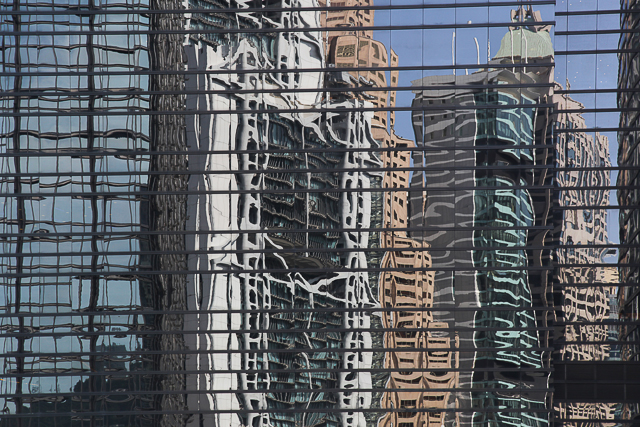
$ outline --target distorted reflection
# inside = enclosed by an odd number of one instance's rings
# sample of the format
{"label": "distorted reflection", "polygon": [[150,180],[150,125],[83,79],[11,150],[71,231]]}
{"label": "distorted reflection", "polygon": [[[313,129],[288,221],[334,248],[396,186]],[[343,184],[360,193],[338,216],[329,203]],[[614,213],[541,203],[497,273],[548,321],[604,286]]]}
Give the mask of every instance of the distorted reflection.
{"label": "distorted reflection", "polygon": [[[600,35],[568,33],[596,28],[596,17],[581,21],[567,3],[531,5],[373,0],[131,0],[120,4],[97,1],[79,4],[59,2],[4,5],[0,148],[1,318],[0,426],[71,426],[364,427],[545,426],[633,418],[640,413],[638,404],[555,399],[554,363],[638,361],[639,354],[638,233],[637,146],[638,16],[623,14],[618,101],[621,108],[619,140],[620,268],[611,262],[617,247],[616,215],[610,207],[615,131],[597,128],[595,99],[616,100],[598,68],[603,59],[589,50]],[[586,10],[599,11],[603,2],[585,0]],[[637,1],[623,0],[623,8],[637,7]]]}

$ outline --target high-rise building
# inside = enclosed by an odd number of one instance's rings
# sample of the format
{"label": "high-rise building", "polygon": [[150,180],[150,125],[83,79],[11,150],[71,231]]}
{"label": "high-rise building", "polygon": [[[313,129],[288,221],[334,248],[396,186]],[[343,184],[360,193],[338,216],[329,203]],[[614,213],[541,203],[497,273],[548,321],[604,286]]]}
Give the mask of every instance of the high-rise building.
{"label": "high-rise building", "polygon": [[[174,31],[182,29],[181,16],[150,14],[150,10],[174,9],[178,3],[170,1],[137,1],[128,3],[55,1],[28,5],[2,4],[2,78],[0,149],[2,156],[2,191],[0,221],[3,235],[0,288],[2,312],[0,404],[3,412],[2,425],[34,425],[46,412],[49,425],[167,425],[174,415],[159,416],[156,410],[161,407],[181,411],[182,373],[174,372],[182,357],[181,320],[168,312],[186,308],[180,292],[184,285],[181,236],[171,232],[180,229],[181,211],[157,207],[180,206],[185,200],[183,117],[171,113],[183,108],[182,75],[176,73],[182,61],[181,40]],[[163,74],[149,74],[150,68]]]}
{"label": "high-rise building", "polygon": [[[640,80],[638,69],[639,58],[637,52],[639,37],[637,31],[639,27],[637,12],[638,4],[637,0],[621,0],[621,16],[620,27],[624,32],[620,37],[620,44],[618,84],[618,106],[621,110],[618,137],[618,163],[620,167],[617,183],[620,188],[617,193],[618,202],[621,207],[619,217],[621,246],[619,255],[620,271],[620,282],[623,286],[619,287],[618,295],[621,319],[632,322],[628,325],[620,325],[621,357],[624,361],[638,361],[640,357],[640,329],[637,324],[640,314],[640,296],[638,282],[640,275],[640,251],[638,247],[640,243],[640,212],[638,206],[640,192],[637,188],[640,157],[638,125],[638,104],[639,98],[635,88]],[[624,410],[629,418],[638,417],[640,413],[640,404],[628,404]]]}
{"label": "high-rise building", "polygon": [[[557,278],[562,290],[562,309],[558,310],[565,325],[562,340],[574,343],[563,345],[555,357],[564,360],[580,361],[611,360],[611,346],[601,344],[609,339],[610,327],[605,322],[612,314],[611,295],[615,293],[615,287],[606,285],[618,283],[617,268],[596,266],[604,262],[609,251],[608,227],[608,211],[603,208],[609,205],[610,172],[592,167],[611,167],[608,138],[597,133],[593,135],[577,130],[587,128],[584,116],[578,112],[584,109],[584,105],[565,94],[557,94],[552,98],[556,111],[574,111],[569,113],[560,113],[555,118],[556,140],[556,185],[560,190],[557,194],[559,206],[566,207],[562,212],[559,241],[564,247],[556,251],[556,261],[559,265]],[[580,403],[558,406],[559,418],[583,417],[588,416],[602,420],[614,418],[615,405],[607,404]],[[583,206],[603,206],[599,209],[570,209]],[[562,87],[556,83],[555,92],[562,92]],[[605,189],[597,190],[592,187],[601,187]]]}
{"label": "high-rise building", "polygon": [[[610,77],[617,62],[610,36],[619,31],[609,0],[585,0],[579,3],[404,2],[385,0],[157,0],[12,2],[0,5],[2,68],[0,75],[0,331],[0,427],[52,426],[91,427],[437,427],[617,425],[640,414],[634,386],[638,338],[636,154],[637,3],[623,0],[617,86]],[[609,119],[620,111],[618,195],[610,194],[616,163],[609,160],[617,124]],[[620,202],[620,272],[611,258],[618,246],[610,197]]]}
{"label": "high-rise building", "polygon": [[[320,12],[297,10],[315,6],[312,0],[291,1],[291,12],[277,12],[267,16],[253,12],[230,14],[223,21],[217,9],[242,7],[241,2],[231,2],[191,16],[191,28],[204,30],[215,25],[232,28],[257,26],[260,18],[263,29],[294,30],[262,35],[258,40],[245,34],[192,37],[187,48],[188,70],[196,73],[186,81],[188,90],[201,95],[190,97],[188,108],[202,113],[190,116],[187,128],[191,172],[190,187],[199,192],[189,197],[189,230],[200,231],[187,240],[188,247],[205,251],[189,259],[193,270],[211,269],[211,274],[190,274],[190,301],[195,309],[221,311],[241,309],[249,312],[229,316],[215,313],[188,315],[199,330],[230,330],[225,335],[196,334],[190,342],[190,349],[231,349],[229,353],[212,360],[205,352],[190,361],[195,371],[214,371],[194,378],[193,388],[203,383],[216,390],[238,389],[236,396],[220,391],[193,401],[194,409],[249,409],[248,415],[215,415],[214,425],[288,426],[307,425],[364,426],[363,414],[323,413],[321,409],[360,408],[370,406],[371,392],[344,392],[349,389],[371,389],[371,374],[357,370],[371,366],[371,354],[357,351],[371,346],[369,314],[352,310],[374,306],[363,249],[369,246],[369,232],[355,230],[371,228],[371,194],[359,190],[371,188],[372,176],[366,169],[380,166],[378,158],[367,151],[347,151],[378,147],[371,130],[372,112],[353,111],[370,103],[356,98],[325,99],[325,77],[320,71],[296,72],[297,68],[324,70],[325,52],[321,31],[307,30],[320,27]],[[242,373],[214,373],[231,365]],[[311,409],[318,411],[288,413],[277,410]],[[294,316],[278,310],[303,310]],[[332,312],[313,312],[315,308],[336,310]],[[208,75],[207,70],[226,70]],[[345,373],[328,373],[343,368]],[[232,333],[252,329],[253,333]],[[354,352],[334,351],[355,348]]]}
{"label": "high-rise building", "polygon": [[[637,34],[629,32],[623,35],[620,40],[621,48],[632,50],[620,54],[620,69],[618,85],[622,90],[617,97],[620,108],[631,109],[620,114],[620,121],[618,161],[619,165],[626,168],[621,169],[618,178],[618,185],[622,187],[633,186],[637,181],[637,174],[634,167],[639,164],[637,142],[638,132],[634,130],[638,117],[635,113],[638,97],[635,92],[626,90],[635,87],[640,79],[640,75],[634,65],[640,60],[634,50],[638,40]],[[620,231],[621,243],[633,244],[639,241],[638,226],[640,218],[638,209],[630,208],[623,208],[620,212]],[[625,265],[621,270],[621,283],[628,284],[636,283],[640,272],[637,261],[639,257],[635,246],[621,247],[620,256],[620,262]],[[637,286],[626,286],[620,288],[620,308],[623,315],[629,318],[637,319],[639,315]],[[621,19],[623,30],[634,30],[639,26],[635,15],[630,11],[637,7],[637,1],[621,1],[624,13]],[[618,201],[622,207],[638,205],[638,190],[624,188],[618,191]],[[623,339],[632,342],[636,342],[640,340],[638,328],[629,328],[623,332]],[[637,345],[632,345],[623,350],[625,357],[637,358],[638,352]]]}
{"label": "high-rise building", "polygon": [[[415,142],[399,137],[395,131],[395,119],[396,91],[390,90],[398,85],[398,55],[392,50],[388,51],[383,43],[373,38],[373,30],[357,30],[361,27],[371,27],[375,22],[375,10],[369,9],[374,3],[369,0],[352,0],[345,2],[333,2],[331,6],[340,7],[365,6],[359,10],[328,10],[325,19],[327,28],[344,28],[344,31],[331,31],[326,34],[328,60],[337,68],[355,69],[348,72],[351,90],[349,96],[369,100],[375,109],[371,132],[381,148],[381,160],[385,172],[381,184],[383,190],[379,204],[382,209],[381,225],[383,230],[378,236],[380,248],[389,250],[379,262],[382,269],[377,285],[378,297],[382,310],[382,326],[387,330],[382,341],[384,348],[393,350],[385,354],[382,366],[389,370],[388,379],[382,384],[393,391],[384,392],[380,399],[380,409],[399,409],[381,416],[377,424],[381,426],[410,425],[439,426],[443,423],[451,392],[447,390],[456,387],[457,372],[445,370],[456,366],[457,354],[448,350],[456,341],[447,336],[441,336],[439,329],[446,328],[447,324],[434,322],[432,309],[434,296],[433,272],[426,242],[409,238],[409,186],[411,174],[411,151],[402,150],[415,148]],[[424,412],[410,412],[415,408],[428,410]],[[441,351],[415,351],[437,348]]]}
{"label": "high-rise building", "polygon": [[[604,246],[608,243],[608,214],[606,209],[563,210],[560,244],[568,247],[557,251],[557,261],[560,266],[558,278],[563,287],[564,306],[561,312],[567,322],[586,321],[601,321],[609,316],[607,288],[604,284],[606,269],[602,267],[589,267],[602,262],[608,251]],[[587,128],[584,117],[578,113],[564,113],[555,117],[556,137],[556,164],[560,171],[556,176],[557,186],[562,190],[558,195],[559,206],[609,206],[609,191],[589,189],[591,185],[607,187],[611,184],[608,171],[584,169],[596,166],[611,167],[608,137],[595,133],[595,137],[584,132],[562,132],[563,130]],[[571,360],[604,360],[607,356],[607,349],[603,346],[570,345],[563,348],[561,357]],[[565,330],[569,341],[578,339],[600,341],[605,340],[608,333],[608,326],[584,326],[568,325]],[[579,111],[585,108],[582,104],[565,95],[554,95],[553,100],[557,110]],[[609,282],[618,282],[616,275],[608,275]],[[579,264],[581,267],[561,267],[568,264]],[[593,284],[588,288],[579,285]],[[593,248],[581,247],[593,244]]]}
{"label": "high-rise building", "polygon": [[[468,410],[460,415],[462,424],[487,425],[545,425],[547,420],[536,412],[544,408],[548,390],[543,367],[541,338],[537,329],[540,321],[535,296],[546,293],[547,278],[544,270],[536,272],[528,267],[547,265],[550,250],[545,235],[533,228],[549,224],[548,190],[540,189],[550,181],[545,172],[527,167],[547,163],[552,122],[547,109],[534,107],[549,101],[551,89],[541,83],[552,81],[553,72],[546,64],[554,56],[548,26],[536,24],[542,19],[529,8],[521,7],[510,14],[513,22],[492,62],[497,66],[471,74],[426,77],[416,81],[413,123],[418,144],[424,151],[414,151],[414,164],[424,166],[424,173],[414,173],[411,224],[412,236],[429,243],[435,278],[434,321],[447,326],[442,335],[459,344],[458,365],[461,369],[457,385],[463,390],[451,394],[448,406],[456,404]],[[473,408],[506,408],[505,412],[481,412]],[[538,252],[527,250],[529,245],[543,246]],[[516,63],[518,69],[504,68],[499,65]],[[426,185],[426,198],[423,208],[422,193]],[[524,82],[529,85],[513,88],[514,84]],[[516,375],[523,367],[527,374]],[[521,42],[529,39],[528,48]]]}

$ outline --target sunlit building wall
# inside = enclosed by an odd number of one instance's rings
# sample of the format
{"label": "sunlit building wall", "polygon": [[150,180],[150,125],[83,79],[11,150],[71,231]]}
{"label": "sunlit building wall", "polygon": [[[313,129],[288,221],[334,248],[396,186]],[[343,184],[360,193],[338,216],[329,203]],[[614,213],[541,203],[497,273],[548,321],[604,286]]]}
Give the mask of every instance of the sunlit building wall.
{"label": "sunlit building wall", "polygon": [[[393,130],[395,119],[396,92],[390,89],[398,86],[398,55],[391,49],[387,49],[383,42],[374,39],[372,30],[375,20],[374,2],[370,0],[347,0],[329,3],[332,9],[322,13],[321,21],[327,28],[339,28],[344,27],[344,31],[335,30],[324,32],[326,46],[327,62],[338,68],[354,68],[348,73],[350,78],[346,85],[358,88],[353,94],[357,97],[370,101],[373,107],[381,110],[375,111],[372,125],[374,138],[382,142],[382,146],[389,146],[389,138],[393,138]],[[319,4],[326,5],[326,0],[319,0]],[[390,67],[392,71],[386,72],[385,67]]]}
{"label": "sunlit building wall", "polygon": [[[619,107],[629,109],[620,115],[620,127],[629,128],[619,132],[618,137],[618,164],[623,167],[628,165],[629,169],[621,169],[617,180],[619,186],[634,186],[638,181],[637,167],[640,163],[640,151],[638,147],[639,134],[633,128],[637,127],[638,119],[637,108],[639,100],[637,93],[630,91],[619,92],[618,99]],[[620,48],[632,50],[619,54],[620,64],[618,85],[620,89],[630,89],[635,88],[640,80],[638,65],[640,58],[634,50],[638,42],[638,34],[632,31],[639,27],[638,16],[630,11],[622,15],[621,20],[622,29],[631,31],[621,36],[620,43]],[[640,214],[637,208],[620,209],[620,235],[621,243],[628,244],[635,244],[640,243]],[[620,279],[621,283],[637,283],[640,273],[638,248],[632,247],[623,247],[620,251],[620,263],[625,264],[620,270],[621,275]],[[626,286],[620,288],[620,304],[621,316],[633,320],[640,318],[640,312],[637,286]],[[636,206],[640,200],[638,190],[622,188],[618,192],[618,200],[621,206]],[[629,327],[622,331],[621,339],[633,342],[640,342],[640,330],[635,327]],[[624,346],[622,359],[637,360],[640,352],[637,344]],[[638,1],[625,0],[621,2],[624,11],[638,8]]]}
{"label": "sunlit building wall", "polygon": [[[207,355],[189,360],[197,370],[235,367],[244,371],[239,374],[204,374],[192,379],[211,388],[240,389],[239,394],[213,393],[193,401],[194,408],[250,409],[248,416],[217,415],[213,421],[221,425],[284,426],[307,425],[364,426],[363,412],[323,413],[322,408],[367,408],[371,402],[371,392],[347,392],[351,389],[371,389],[371,376],[357,369],[371,366],[371,354],[359,351],[371,347],[369,314],[349,309],[374,306],[367,272],[340,272],[340,266],[358,270],[367,268],[366,256],[359,250],[369,245],[369,233],[356,230],[371,227],[371,193],[357,191],[371,187],[373,177],[366,170],[379,165],[379,160],[367,151],[351,153],[334,149],[373,148],[379,145],[371,131],[372,112],[338,112],[338,108],[368,107],[370,102],[355,98],[324,100],[324,75],[319,72],[295,72],[295,68],[322,69],[325,65],[325,50],[320,31],[299,32],[299,28],[319,28],[321,15],[316,11],[300,12],[296,8],[318,6],[311,0],[286,3],[292,9],[258,17],[252,12],[235,14],[248,26],[257,25],[257,20],[276,29],[295,28],[291,33],[281,32],[255,37],[222,36],[221,40],[194,36],[187,48],[190,70],[243,70],[239,73],[200,74],[186,83],[194,91],[208,90],[214,93],[189,98],[192,109],[212,112],[189,117],[188,140],[193,158],[190,168],[212,172],[204,176],[194,173],[189,184],[196,190],[221,190],[223,194],[190,197],[190,227],[196,230],[238,230],[238,233],[213,234],[205,241],[195,233],[190,246],[220,251],[239,250],[239,254],[203,255],[189,258],[195,269],[211,267],[212,273],[190,276],[193,308],[252,310],[243,315],[189,315],[201,329],[229,329],[231,333],[204,339],[202,334],[190,343],[192,348],[232,349],[212,359]],[[336,308],[336,312],[312,312],[295,315],[260,313],[274,308],[291,309]],[[212,7],[212,14],[191,15],[192,28],[205,28],[209,20],[219,18]],[[291,369],[340,370],[344,373],[291,373]],[[321,409],[313,412],[278,413],[277,409]],[[298,88],[318,91],[281,93],[277,90]],[[330,107],[328,112],[304,112],[318,106]],[[297,268],[318,269],[318,273],[294,273]],[[309,324],[323,332],[302,332]],[[300,348],[299,353],[278,353],[291,348]],[[304,149],[318,149],[317,153],[299,154]],[[272,113],[268,110],[288,110],[286,114]],[[292,392],[297,388],[319,391]],[[355,348],[354,352],[330,351]],[[232,333],[241,329],[256,333]],[[234,349],[256,352],[233,353]],[[244,6],[231,2],[226,7]],[[331,169],[347,170],[332,174]],[[245,92],[232,94],[234,88]]]}
{"label": "sunlit building wall", "polygon": [[[400,190],[385,192],[383,217],[385,230],[382,234],[382,247],[390,249],[384,256],[381,266],[390,270],[380,274],[379,295],[382,308],[390,307],[397,310],[382,313],[384,328],[394,328],[385,334],[384,347],[395,350],[386,354],[384,367],[391,369],[386,388],[403,390],[385,392],[382,398],[382,408],[398,408],[398,412],[390,412],[380,420],[379,426],[411,425],[440,426],[444,421],[445,412],[439,411],[448,407],[451,391],[456,385],[457,373],[446,368],[457,367],[457,353],[449,350],[456,345],[455,341],[437,330],[448,327],[447,323],[439,323],[433,321],[434,275],[429,269],[432,265],[426,242],[409,238],[406,229],[409,225],[409,194],[410,170],[401,170],[410,166],[411,152],[390,151],[382,154],[383,164],[392,169],[384,174],[383,188]],[[399,143],[392,148],[415,147],[413,141],[394,139]],[[416,408],[429,410],[415,412],[409,411]],[[410,311],[412,307],[423,309],[418,311]]]}
{"label": "sunlit building wall", "polygon": [[[455,367],[457,354],[448,350],[456,341],[442,336],[436,329],[447,328],[446,324],[434,322],[432,311],[434,290],[430,259],[425,242],[409,238],[406,230],[409,226],[409,197],[408,188],[410,181],[411,151],[401,151],[402,148],[415,148],[415,142],[398,137],[394,131],[396,92],[384,90],[397,86],[398,72],[375,71],[376,67],[396,67],[399,59],[393,50],[389,52],[383,43],[374,39],[372,30],[357,30],[358,27],[371,27],[375,22],[375,10],[369,9],[374,3],[367,0],[351,0],[346,2],[331,2],[331,7],[323,17],[327,27],[334,28],[345,27],[345,31],[331,31],[326,33],[328,61],[337,68],[375,68],[371,70],[342,72],[344,85],[351,89],[347,96],[368,100],[377,108],[391,107],[391,110],[375,111],[372,124],[374,137],[384,149],[381,153],[382,165],[387,169],[382,180],[381,223],[384,231],[379,233],[380,247],[389,249],[380,261],[381,268],[391,270],[381,272],[378,283],[379,299],[382,308],[392,308],[397,310],[382,313],[382,326],[393,330],[384,333],[383,346],[392,350],[386,353],[383,366],[390,369],[387,381],[383,384],[386,388],[407,390],[384,392],[379,406],[383,409],[397,409],[378,420],[381,426],[409,425],[440,426],[444,420],[444,412],[438,411],[447,408],[450,391],[442,391],[456,386],[457,373],[442,371],[446,368]],[[363,7],[359,9],[339,10],[343,7]],[[408,311],[412,307],[422,308],[420,311]],[[428,411],[410,411],[413,409],[428,409]]]}

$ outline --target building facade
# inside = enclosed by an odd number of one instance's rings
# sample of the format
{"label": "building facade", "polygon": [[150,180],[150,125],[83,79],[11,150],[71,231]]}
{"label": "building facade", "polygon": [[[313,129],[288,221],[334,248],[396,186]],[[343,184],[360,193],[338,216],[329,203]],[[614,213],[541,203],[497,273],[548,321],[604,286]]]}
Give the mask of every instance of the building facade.
{"label": "building facade", "polygon": [[[570,58],[590,52],[575,45],[576,19],[590,14],[565,3],[533,5],[361,0],[128,0],[118,3],[95,0],[84,2],[5,3],[2,7],[0,98],[0,331],[0,426],[399,427],[614,425],[637,416],[637,403],[555,398],[560,369],[594,362],[632,362],[637,359],[637,210],[635,206],[637,42],[633,0],[623,0],[617,87],[608,88],[605,77],[594,88],[574,76]],[[598,118],[611,90],[617,93],[620,112],[617,195],[611,195],[609,145],[615,139]],[[620,204],[619,268],[609,260],[617,246],[609,197]],[[602,1],[590,3],[600,26],[607,24]]]}
{"label": "building facade", "polygon": [[[618,192],[618,202],[621,207],[619,217],[621,246],[619,255],[620,271],[620,283],[624,286],[618,287],[618,296],[620,307],[620,318],[633,323],[632,325],[621,325],[620,334],[622,360],[637,361],[640,350],[638,346],[640,331],[637,326],[640,310],[640,301],[637,283],[640,272],[638,267],[640,235],[638,233],[638,222],[640,218],[640,212],[636,207],[638,203],[638,190],[633,188],[638,180],[636,167],[640,164],[638,145],[638,95],[634,91],[640,78],[637,68],[639,58],[637,52],[638,34],[633,32],[638,28],[638,16],[631,11],[638,7],[638,1],[624,0],[621,3],[621,29],[627,31],[620,36],[619,48],[625,50],[619,54],[618,95],[618,106],[621,110],[618,137],[618,163],[620,167],[617,183],[621,188]],[[640,410],[639,404],[627,404],[624,411],[629,418],[638,417]]]}
{"label": "building facade", "polygon": [[[196,371],[215,371],[232,366],[241,373],[206,374],[195,377],[193,387],[222,390],[193,400],[198,409],[246,410],[246,414],[209,415],[214,425],[291,426],[300,425],[365,426],[363,413],[322,413],[322,409],[367,408],[371,403],[371,392],[346,393],[349,388],[371,390],[371,374],[358,372],[358,367],[371,367],[371,354],[359,350],[371,348],[370,315],[357,309],[374,307],[364,250],[369,244],[369,231],[371,227],[371,193],[358,191],[371,187],[375,177],[366,170],[380,165],[380,160],[369,151],[348,153],[350,149],[371,149],[380,145],[372,136],[372,113],[352,111],[370,104],[356,98],[324,99],[325,76],[320,72],[295,72],[296,68],[323,70],[326,63],[324,45],[320,31],[304,31],[320,27],[320,13],[297,11],[318,5],[312,0],[289,3],[290,12],[277,12],[262,18],[262,26],[284,31],[255,38],[244,34],[208,36],[205,30],[214,27],[212,21],[226,28],[257,27],[259,16],[252,12],[238,13],[221,22],[216,9],[191,16],[190,27],[204,31],[187,45],[188,66],[198,77],[187,81],[187,88],[202,95],[190,98],[189,108],[202,113],[190,116],[187,131],[191,163],[191,188],[217,194],[189,197],[189,230],[200,231],[187,241],[190,248],[204,250],[200,256],[190,258],[191,270],[211,269],[211,273],[190,276],[191,300],[196,310],[215,310],[212,314],[193,316],[193,325],[202,330],[224,330],[230,333],[195,335],[190,348],[231,349],[214,360],[204,353],[191,361]],[[215,314],[236,308],[248,312],[230,316]],[[219,9],[242,7],[242,2],[219,5]],[[283,314],[280,310],[303,310],[298,314]],[[240,390],[234,397],[224,389]],[[206,74],[211,69],[230,72]],[[304,373],[305,368],[318,371],[314,374]],[[298,411],[293,413],[277,412],[281,409]],[[316,409],[309,414],[301,409]]]}
{"label": "building facade", "polygon": [[[154,9],[175,7],[172,2],[135,2],[136,14],[121,14],[121,5],[91,2],[83,5],[52,1],[21,8],[3,6],[3,53],[1,149],[2,153],[2,271],[2,364],[4,377],[0,387],[4,425],[29,425],[48,413],[47,425],[95,425],[98,412],[101,425],[171,425],[173,416],[160,416],[154,411],[163,406],[183,410],[182,398],[171,392],[182,388],[182,374],[175,375],[173,363],[180,363],[181,337],[172,333],[182,326],[168,311],[185,307],[178,291],[184,286],[185,275],[157,275],[157,269],[168,271],[184,269],[179,259],[165,252],[185,250],[179,237],[153,234],[159,227],[169,233],[182,215],[163,210],[149,216],[150,206],[180,203],[181,197],[161,193],[184,188],[183,119],[170,114],[184,107],[184,96],[160,94],[168,88],[181,88],[183,77],[175,73],[181,60],[181,42],[172,34],[157,34],[182,28],[180,19],[144,13]],[[165,79],[141,71],[150,69],[166,71]],[[160,151],[175,151],[170,157],[158,156]],[[112,36],[97,34],[104,30],[112,31]],[[150,116],[152,110],[164,113]],[[161,388],[163,395],[152,394]]]}
{"label": "building facade", "polygon": [[[598,133],[594,135],[578,131],[587,127],[585,119],[579,112],[585,106],[565,95],[556,94],[553,99],[556,111],[575,111],[570,113],[558,114],[555,119],[556,137],[556,178],[559,189],[558,204],[568,209],[563,211],[559,241],[563,248],[556,251],[559,275],[557,279],[562,290],[563,302],[561,313],[562,319],[566,324],[562,339],[570,344],[563,345],[556,357],[562,360],[589,361],[600,360],[615,360],[611,346],[602,343],[610,339],[611,327],[605,323],[612,315],[617,316],[615,304],[611,297],[617,293],[616,285],[619,281],[617,268],[593,266],[604,263],[609,251],[608,224],[608,213],[606,209],[578,209],[584,206],[609,206],[609,190],[596,190],[592,187],[610,187],[610,172],[599,169],[589,169],[600,166],[611,167],[608,137]],[[614,418],[617,405],[605,404],[582,403],[569,405],[561,405],[557,408],[559,417],[566,419],[588,417],[605,420]],[[558,85],[555,92],[562,92],[562,87]],[[612,423],[600,425],[616,425]]]}
{"label": "building facade", "polygon": [[[545,320],[535,300],[546,292],[549,271],[528,269],[548,265],[549,250],[529,251],[526,247],[544,244],[547,238],[533,227],[549,224],[549,193],[541,188],[550,181],[543,171],[526,168],[550,160],[548,145],[552,122],[548,113],[535,105],[547,103],[551,95],[550,89],[539,84],[553,80],[552,70],[543,64],[554,56],[548,27],[536,24],[541,18],[529,8],[522,7],[510,13],[514,25],[504,37],[492,64],[510,64],[528,61],[527,68],[510,69],[500,68],[481,70],[470,75],[433,76],[414,81],[415,91],[413,122],[418,145],[425,148],[423,153],[415,152],[414,164],[424,165],[424,173],[414,173],[411,224],[417,239],[425,240],[431,247],[436,292],[434,318],[454,331],[446,333],[459,344],[459,389],[449,397],[467,411],[459,415],[464,425],[545,425],[548,421],[537,412],[544,409],[549,389],[543,367],[541,338],[537,324]],[[516,82],[530,82],[528,88],[510,89]],[[521,41],[526,38],[531,40],[525,55]],[[515,381],[512,371],[528,370]],[[425,187],[426,197],[423,209],[422,194]],[[475,411],[470,408],[484,408],[490,411]],[[493,412],[494,407],[507,410]]]}

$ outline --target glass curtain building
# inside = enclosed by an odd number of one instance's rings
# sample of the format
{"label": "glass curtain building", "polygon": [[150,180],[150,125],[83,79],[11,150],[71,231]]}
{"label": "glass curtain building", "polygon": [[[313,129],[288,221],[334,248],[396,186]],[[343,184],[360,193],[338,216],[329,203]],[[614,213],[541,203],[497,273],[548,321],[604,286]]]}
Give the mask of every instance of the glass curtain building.
{"label": "glass curtain building", "polygon": [[0,143],[0,426],[387,427],[636,426],[640,415],[640,362],[638,358],[638,179],[638,3],[630,0],[433,1],[429,0],[126,0],[12,1],[1,4]]}

